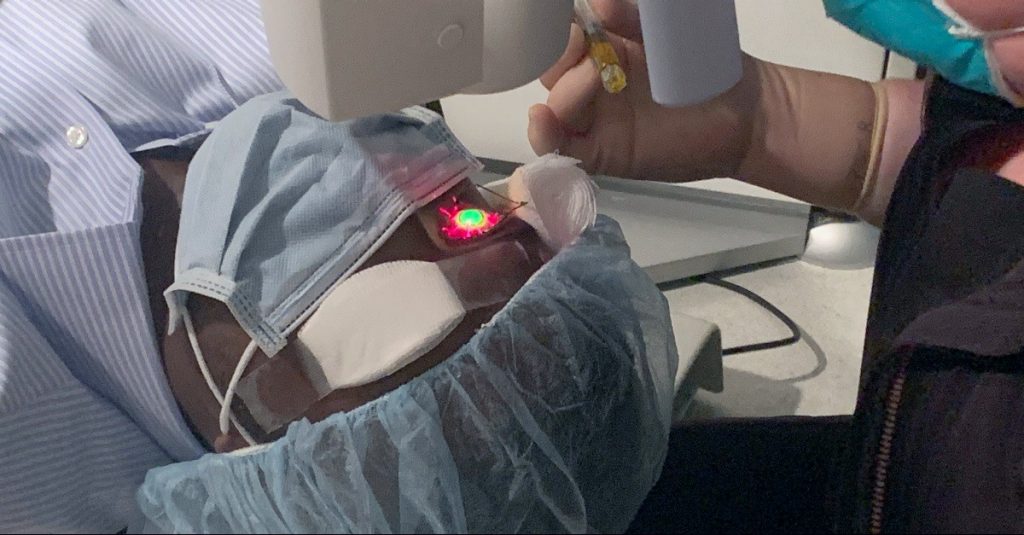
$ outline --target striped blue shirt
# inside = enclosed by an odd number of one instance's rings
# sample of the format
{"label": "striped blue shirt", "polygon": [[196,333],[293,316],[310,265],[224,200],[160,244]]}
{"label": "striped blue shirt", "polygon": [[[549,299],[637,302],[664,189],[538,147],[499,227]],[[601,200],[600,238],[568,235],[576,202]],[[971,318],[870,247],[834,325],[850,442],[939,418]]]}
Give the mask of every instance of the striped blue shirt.
{"label": "striped blue shirt", "polygon": [[197,457],[203,451],[186,427],[165,378],[149,311],[139,242],[141,170],[129,154],[140,149],[179,144],[204,135],[214,123],[250,97],[281,88],[270,64],[256,0],[0,0],[0,531],[117,531],[128,525],[135,513],[134,493],[149,467]]}

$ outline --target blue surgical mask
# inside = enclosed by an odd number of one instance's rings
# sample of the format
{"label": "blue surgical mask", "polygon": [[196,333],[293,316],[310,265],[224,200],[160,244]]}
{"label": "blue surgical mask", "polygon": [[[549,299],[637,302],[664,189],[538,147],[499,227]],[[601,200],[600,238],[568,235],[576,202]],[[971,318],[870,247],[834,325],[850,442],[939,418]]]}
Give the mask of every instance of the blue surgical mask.
{"label": "blue surgical mask", "polygon": [[221,431],[227,433],[229,417],[249,443],[252,439],[230,413],[229,407],[238,378],[234,378],[223,397],[211,378],[188,313],[187,302],[190,295],[201,295],[223,302],[252,340],[239,362],[237,376],[258,348],[271,358],[285,346],[287,338],[313,313],[328,294],[361,266],[406,218],[482,166],[455,138],[439,115],[420,107],[339,123],[322,120],[285,92],[255,97],[221,121],[190,163],[182,206],[175,261],[175,282],[164,292],[170,309],[170,331],[184,324],[205,380],[222,406]]}
{"label": "blue surgical mask", "polygon": [[657,287],[631,259],[620,229],[611,219],[599,217],[597,223],[540,269],[474,337],[451,357],[397,389],[365,405],[312,424],[303,419],[290,425],[285,436],[271,444],[150,470],[137,496],[152,529],[164,532],[459,532],[623,532],[660,474],[667,447],[677,357],[667,304]]}
{"label": "blue surgical mask", "polygon": [[1009,88],[997,63],[991,53],[991,39],[1024,32],[1024,28],[992,32],[980,31],[969,24],[942,0],[823,0],[829,16],[861,35],[934,70],[944,78],[960,86],[989,95],[1001,96],[1017,106],[1024,106],[1024,98]]}
{"label": "blue surgical mask", "polygon": [[173,329],[178,323],[190,293],[224,301],[242,327],[269,357],[285,346],[286,338],[334,285],[358,268],[405,218],[482,166],[452,135],[439,115],[422,108],[409,108],[401,112],[333,124],[318,117],[285,93],[256,97],[222,120],[191,161],[183,202],[175,262],[175,282],[166,292]]}

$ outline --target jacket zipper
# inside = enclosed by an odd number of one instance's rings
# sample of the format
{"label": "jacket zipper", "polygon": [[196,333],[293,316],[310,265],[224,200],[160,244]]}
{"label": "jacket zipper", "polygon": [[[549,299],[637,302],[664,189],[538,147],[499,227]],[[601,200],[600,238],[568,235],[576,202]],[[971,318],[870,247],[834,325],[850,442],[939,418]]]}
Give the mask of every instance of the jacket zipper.
{"label": "jacket zipper", "polygon": [[909,361],[909,356],[903,357],[896,374],[892,380],[886,398],[883,427],[874,462],[874,482],[871,499],[869,532],[873,534],[878,534],[882,532],[883,515],[888,471],[891,461],[891,455],[892,443],[896,428],[896,416],[902,397]]}

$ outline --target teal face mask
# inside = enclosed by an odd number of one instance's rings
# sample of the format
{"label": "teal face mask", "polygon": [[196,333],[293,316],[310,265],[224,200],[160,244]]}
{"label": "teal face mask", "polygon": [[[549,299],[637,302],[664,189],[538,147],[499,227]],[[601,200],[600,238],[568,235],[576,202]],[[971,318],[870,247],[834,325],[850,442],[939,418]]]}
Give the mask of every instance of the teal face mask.
{"label": "teal face mask", "polygon": [[1024,28],[987,32],[976,29],[949,7],[944,0],[823,0],[828,16],[863,36],[934,70],[949,81],[975,91],[1005,98],[1017,106],[1024,106],[1024,97],[1014,92],[1008,85],[991,53],[991,40],[1024,32]]}

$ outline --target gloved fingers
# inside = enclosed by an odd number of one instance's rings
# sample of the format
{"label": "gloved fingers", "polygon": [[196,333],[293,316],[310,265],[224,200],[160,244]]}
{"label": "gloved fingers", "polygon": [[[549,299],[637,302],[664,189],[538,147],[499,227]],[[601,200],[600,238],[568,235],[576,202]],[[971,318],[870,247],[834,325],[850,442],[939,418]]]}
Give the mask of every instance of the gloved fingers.
{"label": "gloved fingers", "polygon": [[581,62],[587,54],[587,49],[582,30],[578,25],[572,23],[568,43],[566,49],[561,57],[544,73],[540,76],[539,80],[546,89],[551,90],[567,71]]}
{"label": "gloved fingers", "polygon": [[548,106],[563,125],[570,131],[576,133],[587,133],[594,121],[594,101],[602,96],[603,86],[596,68],[590,58],[584,58],[581,62],[566,71],[554,86],[549,93],[547,101]]}
{"label": "gloved fingers", "polygon": [[613,33],[637,42],[642,42],[642,36],[639,12],[636,0],[590,0],[592,9],[600,20],[606,31]]}
{"label": "gloved fingers", "polygon": [[529,109],[528,138],[532,148],[536,154],[541,155],[547,154],[561,149],[567,137],[558,118],[546,104],[536,104]]}
{"label": "gloved fingers", "polygon": [[548,154],[557,151],[561,154],[582,160],[582,167],[589,172],[594,172],[595,168],[597,146],[588,134],[583,134],[570,131],[559,119],[551,108],[544,104],[537,104],[530,108],[529,117],[528,138],[535,153],[539,155]]}

